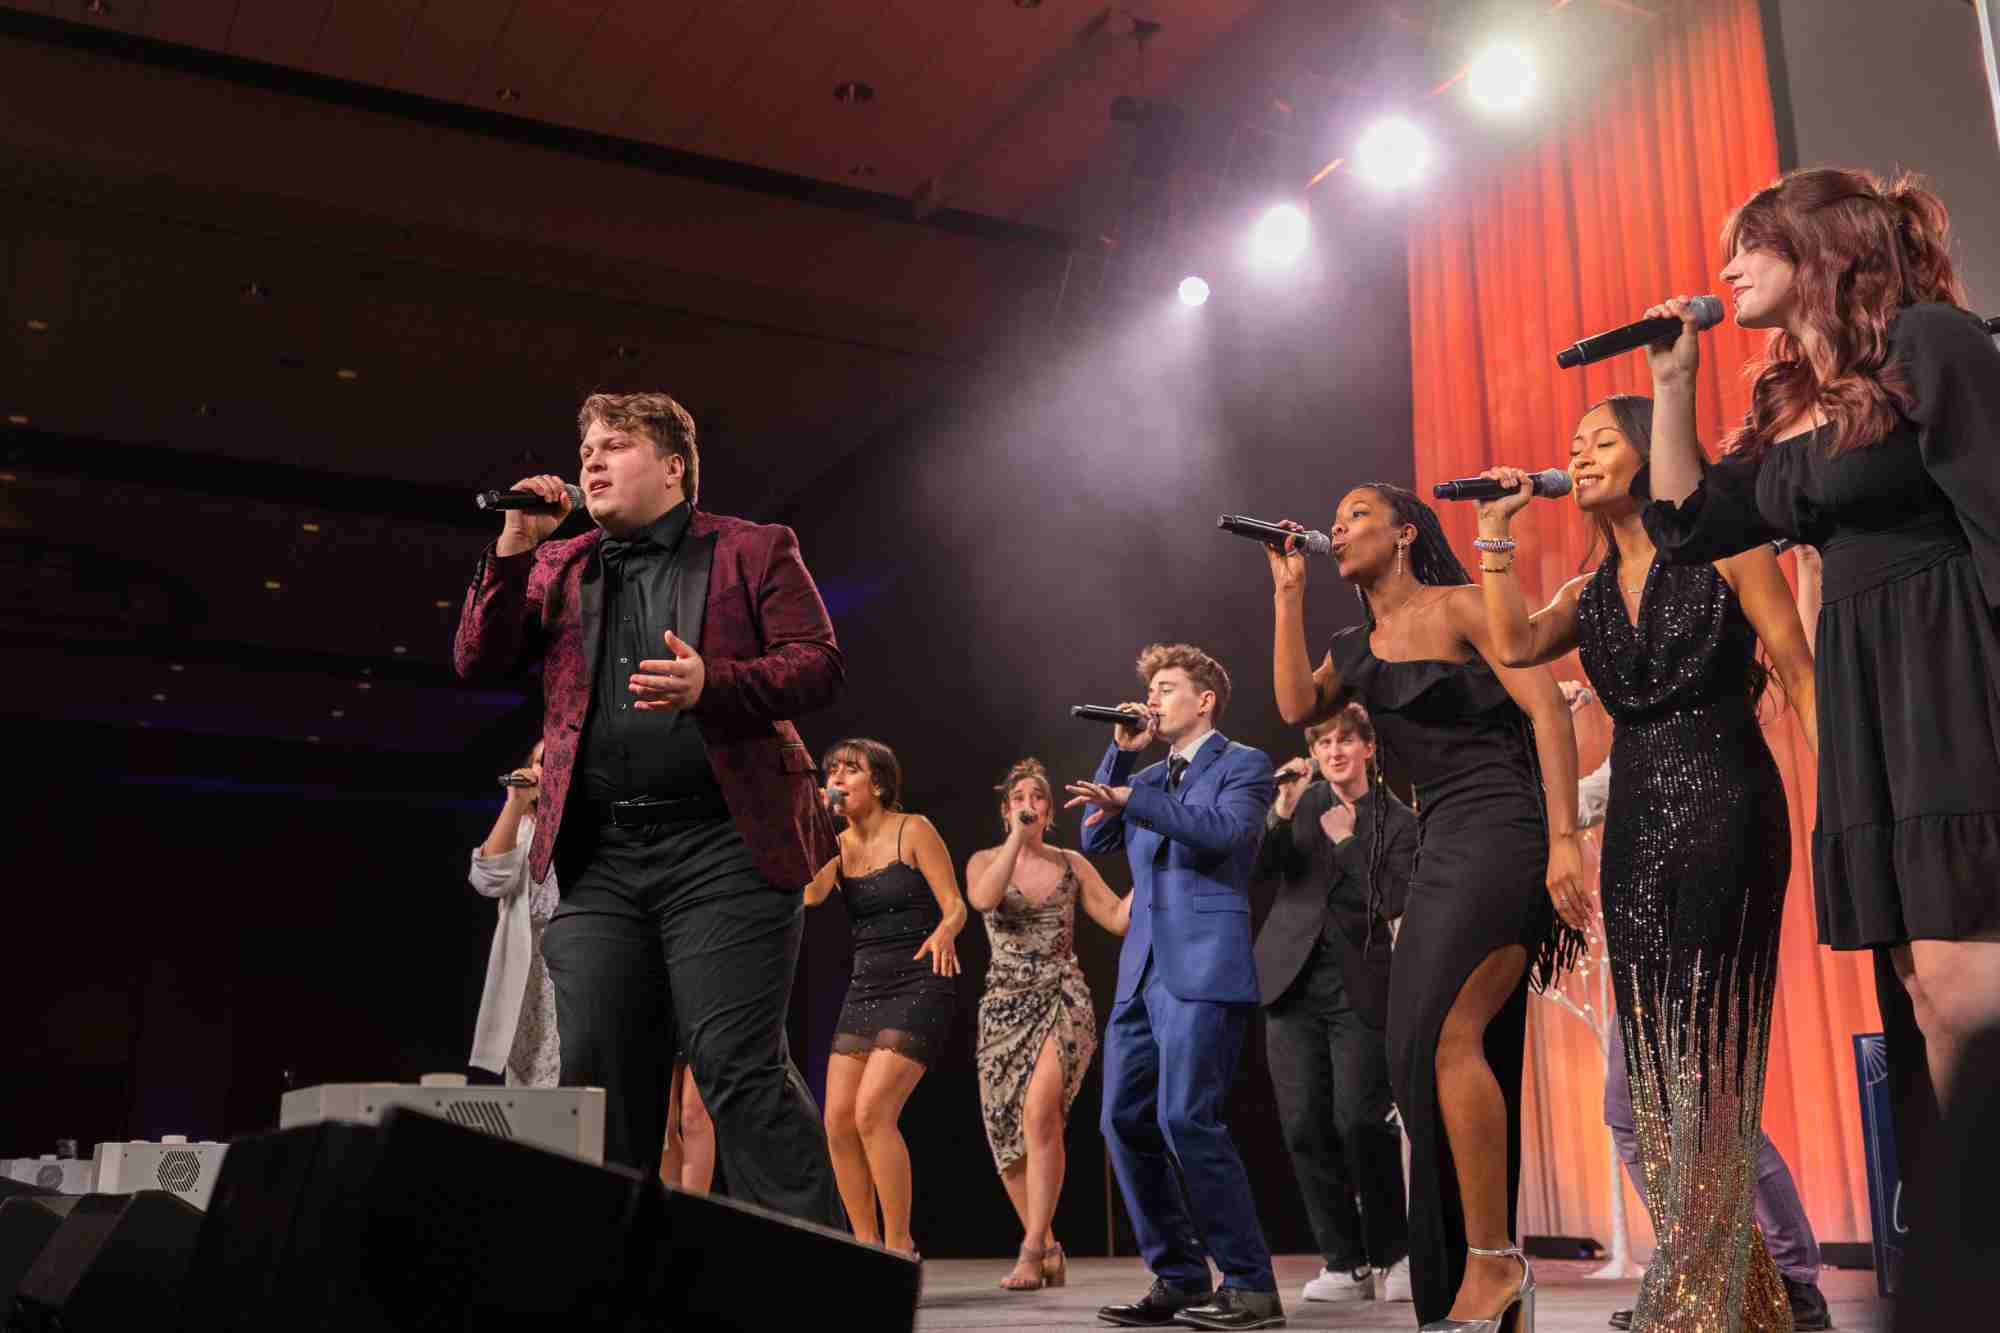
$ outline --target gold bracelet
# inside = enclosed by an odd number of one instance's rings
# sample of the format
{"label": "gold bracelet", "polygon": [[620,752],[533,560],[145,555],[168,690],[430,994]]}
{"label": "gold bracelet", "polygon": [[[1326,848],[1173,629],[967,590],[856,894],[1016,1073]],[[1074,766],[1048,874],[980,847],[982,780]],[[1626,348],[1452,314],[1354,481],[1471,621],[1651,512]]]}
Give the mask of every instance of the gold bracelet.
{"label": "gold bracelet", "polygon": [[1487,565],[1483,560],[1480,567],[1482,572],[1492,574],[1505,574],[1511,572],[1512,561],[1510,560],[1507,564],[1497,568]]}

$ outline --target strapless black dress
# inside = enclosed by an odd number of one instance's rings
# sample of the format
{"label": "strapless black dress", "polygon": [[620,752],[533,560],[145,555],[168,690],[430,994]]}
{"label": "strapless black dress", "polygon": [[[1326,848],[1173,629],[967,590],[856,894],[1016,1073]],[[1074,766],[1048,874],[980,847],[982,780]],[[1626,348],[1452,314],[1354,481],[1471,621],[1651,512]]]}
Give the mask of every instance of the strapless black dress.
{"label": "strapless black dress", "polygon": [[1331,650],[1345,694],[1367,706],[1386,754],[1414,783],[1419,819],[1419,849],[1391,965],[1387,1037],[1392,1085],[1411,1147],[1409,1194],[1412,1285],[1419,1323],[1447,1317],[1464,1272],[1467,1242],[1456,1174],[1437,1098],[1435,1057],[1442,1024],[1473,968],[1498,949],[1517,944],[1527,949],[1532,966],[1485,1032],[1486,1056],[1508,1106],[1508,1232],[1514,1233],[1519,1182],[1521,1081],[1528,985],[1548,983],[1579,955],[1582,938],[1558,923],[1546,886],[1548,839],[1541,784],[1528,720],[1483,661],[1384,661],[1373,656],[1364,627],[1335,634]]}

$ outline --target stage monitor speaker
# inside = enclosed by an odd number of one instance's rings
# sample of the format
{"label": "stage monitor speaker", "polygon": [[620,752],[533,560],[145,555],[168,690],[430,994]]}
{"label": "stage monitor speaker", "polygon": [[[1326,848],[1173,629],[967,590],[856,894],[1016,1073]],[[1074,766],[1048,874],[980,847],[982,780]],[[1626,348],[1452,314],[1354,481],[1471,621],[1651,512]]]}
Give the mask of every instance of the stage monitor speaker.
{"label": "stage monitor speaker", "polygon": [[634,1171],[596,1166],[399,1108],[388,1110],[376,1126],[331,1121],[249,1138],[232,1144],[212,1194],[181,1306],[181,1328],[202,1333],[276,1328],[369,1333],[378,1330],[612,1326],[631,1306],[637,1241],[657,1229],[658,1197]]}
{"label": "stage monitor speaker", "polygon": [[645,1269],[637,1311],[628,1330],[717,1333],[840,1325],[880,1333],[907,1333],[914,1325],[921,1284],[921,1264],[896,1252],[855,1240],[851,1235],[736,1201],[654,1185],[665,1196],[662,1222],[641,1253]]}
{"label": "stage monitor speaker", "polygon": [[164,1191],[142,1191],[128,1195],[80,1196],[19,1281],[13,1327],[27,1333],[124,1333],[137,1328],[157,1327],[179,1297],[202,1217],[201,1212]]}
{"label": "stage monitor speaker", "polygon": [[829,1293],[838,1292],[838,1321],[871,1330],[909,1330],[914,1322],[921,1267],[901,1255],[748,1205],[665,1189],[656,1180],[618,1167],[602,1167],[397,1108],[376,1126],[329,1121],[232,1143],[212,1196],[186,1284],[179,1326],[188,1333],[227,1333],[231,1330],[479,1330],[584,1326],[639,1331],[737,1330],[819,1325],[830,1320]]}
{"label": "stage monitor speaker", "polygon": [[10,1328],[18,1285],[73,1207],[78,1196],[63,1196],[8,1181],[0,1192],[0,1328]]}

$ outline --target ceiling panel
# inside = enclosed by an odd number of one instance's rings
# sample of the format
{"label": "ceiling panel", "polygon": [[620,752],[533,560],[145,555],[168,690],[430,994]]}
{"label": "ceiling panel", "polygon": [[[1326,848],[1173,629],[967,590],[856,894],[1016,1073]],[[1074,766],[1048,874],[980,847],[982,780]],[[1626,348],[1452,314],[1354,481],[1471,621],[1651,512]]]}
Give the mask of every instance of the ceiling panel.
{"label": "ceiling panel", "polygon": [[214,50],[224,50],[228,42],[230,30],[242,0],[149,0],[143,18],[143,32],[152,38]]}
{"label": "ceiling panel", "polygon": [[[703,7],[702,0],[613,0],[586,38],[573,64],[558,84],[546,90],[548,116],[561,122],[605,133],[629,133],[622,118],[641,89],[657,76],[660,64],[683,42],[687,31]],[[543,114],[541,102],[525,99],[521,109],[527,114]]]}
{"label": "ceiling panel", "polygon": [[[457,100],[466,96],[474,73],[486,59],[489,51],[517,4],[528,0],[429,0],[412,22],[404,48],[394,66],[389,86],[443,100]],[[481,87],[471,104],[488,109],[499,108],[494,87]]]}
{"label": "ceiling panel", "polygon": [[249,59],[301,69],[311,68],[319,35],[334,0],[243,0],[230,30],[227,52]]}
{"label": "ceiling panel", "polygon": [[414,23],[426,5],[426,0],[336,0],[322,27],[311,67],[316,73],[376,85],[388,85],[403,56]]}

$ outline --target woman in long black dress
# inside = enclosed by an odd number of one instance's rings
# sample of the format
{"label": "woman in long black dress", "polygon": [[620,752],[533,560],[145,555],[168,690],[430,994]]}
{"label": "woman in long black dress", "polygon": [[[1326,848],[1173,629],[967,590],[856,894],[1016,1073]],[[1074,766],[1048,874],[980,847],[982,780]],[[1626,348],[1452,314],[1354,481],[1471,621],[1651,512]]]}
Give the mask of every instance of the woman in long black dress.
{"label": "woman in long black dress", "polygon": [[1811,738],[1815,716],[1811,658],[1789,588],[1767,544],[1711,565],[1658,565],[1632,488],[1650,450],[1651,402],[1621,394],[1586,412],[1570,444],[1570,468],[1578,508],[1593,519],[1608,550],[1594,572],[1566,583],[1548,606],[1530,618],[1514,575],[1509,522],[1532,494],[1518,468],[1493,468],[1485,475],[1515,484],[1515,494],[1479,505],[1485,604],[1495,646],[1510,665],[1547,664],[1576,649],[1603,705],[1616,723],[1601,878],[1603,911],[1644,1178],[1659,1244],[1642,1284],[1631,1328],[1709,1333],[1790,1333],[1789,1295],[1753,1223],[1765,1064],[1791,846],[1785,791],[1756,714],[1766,675],[1755,655],[1760,638]]}
{"label": "woman in long black dress", "polygon": [[839,837],[839,852],[805,888],[806,906],[821,904],[837,887],[844,890],[852,924],[853,965],[848,993],[836,1027],[826,1081],[825,1120],[836,1181],[856,1237],[915,1254],[910,1231],[912,1179],[909,1155],[897,1123],[908,1098],[949,1037],[956,1008],[956,937],[968,919],[950,854],[930,820],[901,811],[902,770],[891,748],[875,740],[849,739],[830,747],[822,762],[828,786],[847,822]]}
{"label": "woman in long black dress", "polygon": [[[1698,347],[1685,299],[1654,308],[1685,320],[1678,340],[1649,349],[1656,403],[1650,503],[1643,518],[1665,561],[1707,562],[1784,535],[1821,549],[1823,588],[1815,651],[1822,728],[1813,850],[1819,940],[1837,949],[1874,949],[1897,1099],[1899,1149],[1923,1143],[1935,1094],[1947,1096],[1960,1044],[2000,1019],[2000,531],[2000,351],[1970,312],[1947,254],[1947,213],[1936,196],[1905,178],[1888,187],[1863,171],[1797,170],[1751,198],[1729,221],[1722,240],[1739,325],[1773,330],[1746,418],[1704,476],[1693,429]],[[1914,1010],[1916,1033],[1897,1029],[1898,1003]]]}
{"label": "woman in long black dress", "polygon": [[[1426,1328],[1531,1330],[1534,1285],[1527,1259],[1513,1243],[1519,1168],[1519,1106],[1527,985],[1546,984],[1576,957],[1590,914],[1576,829],[1575,747],[1568,709],[1548,672],[1508,668],[1494,655],[1481,600],[1427,505],[1403,488],[1377,483],[1354,489],[1342,499],[1331,533],[1341,575],[1356,585],[1368,624],[1338,633],[1318,669],[1312,667],[1303,632],[1304,556],[1292,550],[1268,552],[1275,586],[1274,685],[1279,711],[1292,725],[1316,724],[1356,697],[1368,708],[1386,753],[1414,780],[1420,813],[1420,851],[1391,965],[1388,1042],[1392,1086],[1411,1142],[1409,1233],[1411,1277],[1417,1316]],[[1378,857],[1382,843],[1378,826],[1368,832]]]}

